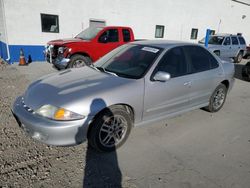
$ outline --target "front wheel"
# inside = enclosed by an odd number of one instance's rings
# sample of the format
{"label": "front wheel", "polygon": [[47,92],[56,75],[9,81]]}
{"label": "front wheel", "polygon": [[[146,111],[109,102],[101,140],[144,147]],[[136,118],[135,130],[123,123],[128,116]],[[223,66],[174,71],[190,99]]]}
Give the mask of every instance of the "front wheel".
{"label": "front wheel", "polygon": [[215,54],[218,56],[220,56],[220,52],[221,51],[218,50],[214,51],[214,55]]}
{"label": "front wheel", "polygon": [[106,109],[98,115],[92,124],[90,130],[89,129],[88,139],[90,146],[91,146],[95,149],[102,152],[109,152],[113,151],[118,148],[122,145],[124,144],[128,137],[132,126],[132,120],[130,115],[125,108],[118,106],[114,106]]}
{"label": "front wheel", "polygon": [[216,112],[220,110],[223,106],[225,102],[227,94],[227,89],[225,85],[224,84],[220,84],[215,90],[211,96],[209,101],[209,105],[206,107],[205,108],[207,111],[212,112]]}
{"label": "front wheel", "polygon": [[70,58],[70,62],[68,66],[70,68],[77,68],[82,67],[86,65],[90,65],[91,63],[91,59],[89,57],[81,55],[74,55]]}

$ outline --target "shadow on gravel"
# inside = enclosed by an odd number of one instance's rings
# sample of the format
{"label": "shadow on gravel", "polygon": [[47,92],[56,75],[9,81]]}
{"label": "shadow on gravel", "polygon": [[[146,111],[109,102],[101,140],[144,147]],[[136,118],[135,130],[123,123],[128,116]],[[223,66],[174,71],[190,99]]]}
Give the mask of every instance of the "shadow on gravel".
{"label": "shadow on gravel", "polygon": [[[122,186],[122,175],[119,167],[118,162],[116,151],[111,152],[107,153],[102,153],[95,150],[88,143],[87,152],[86,150],[85,167],[83,179],[83,186],[84,188],[97,187],[97,188],[108,187],[121,188]],[[97,107],[103,108],[107,107],[107,106],[103,99],[97,98],[99,99],[94,99],[91,104],[90,110],[90,114],[95,114],[96,110],[98,109]],[[77,133],[75,138],[76,142],[80,141],[79,135],[83,135],[81,133],[83,130],[80,128]],[[106,137],[106,135],[103,136]],[[88,121],[90,120],[85,120]]]}
{"label": "shadow on gravel", "polygon": [[83,187],[86,188],[99,187],[97,188],[108,187],[121,188],[122,186],[121,185],[122,177],[120,169],[118,165],[118,163],[116,151],[108,153],[102,153],[98,152],[93,149],[88,145],[86,156],[86,164],[84,172],[83,183]]}

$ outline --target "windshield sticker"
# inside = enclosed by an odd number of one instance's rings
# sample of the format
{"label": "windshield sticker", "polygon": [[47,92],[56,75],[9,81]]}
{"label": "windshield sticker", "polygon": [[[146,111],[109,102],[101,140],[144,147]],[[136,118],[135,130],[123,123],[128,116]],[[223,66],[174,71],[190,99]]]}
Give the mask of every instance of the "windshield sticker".
{"label": "windshield sticker", "polygon": [[142,50],[154,53],[156,53],[160,50],[155,48],[149,47],[143,47]]}

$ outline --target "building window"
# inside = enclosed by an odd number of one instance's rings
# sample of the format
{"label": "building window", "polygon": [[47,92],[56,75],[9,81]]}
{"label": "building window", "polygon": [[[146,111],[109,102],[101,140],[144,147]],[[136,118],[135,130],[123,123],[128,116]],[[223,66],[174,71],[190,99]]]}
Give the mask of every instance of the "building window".
{"label": "building window", "polygon": [[41,14],[41,20],[42,32],[46,32],[59,33],[59,20],[58,15],[57,15]]}
{"label": "building window", "polygon": [[198,29],[196,29],[192,28],[191,33],[191,39],[197,39],[198,35]]}
{"label": "building window", "polygon": [[210,30],[210,35],[215,35],[215,30]]}
{"label": "building window", "polygon": [[163,38],[164,36],[164,26],[162,25],[156,25],[155,34],[155,38]]}

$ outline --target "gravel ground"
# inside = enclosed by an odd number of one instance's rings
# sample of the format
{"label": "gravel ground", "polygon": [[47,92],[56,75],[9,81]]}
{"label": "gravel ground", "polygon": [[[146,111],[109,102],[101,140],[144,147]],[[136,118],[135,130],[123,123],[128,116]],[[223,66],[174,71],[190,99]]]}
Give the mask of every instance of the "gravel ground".
{"label": "gravel ground", "polygon": [[[86,143],[73,147],[53,147],[39,143],[28,137],[24,133],[18,126],[10,111],[11,106],[16,97],[24,92],[30,82],[44,74],[56,71],[47,64],[35,63],[21,68],[16,65],[0,65],[0,138],[0,187],[83,187],[108,187],[136,187],[129,182],[129,177],[121,177],[120,169],[114,163],[114,154],[108,154],[100,155],[94,151],[88,148]],[[105,168],[102,164],[111,164]],[[38,70],[33,72],[30,70]]]}

